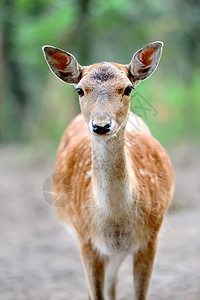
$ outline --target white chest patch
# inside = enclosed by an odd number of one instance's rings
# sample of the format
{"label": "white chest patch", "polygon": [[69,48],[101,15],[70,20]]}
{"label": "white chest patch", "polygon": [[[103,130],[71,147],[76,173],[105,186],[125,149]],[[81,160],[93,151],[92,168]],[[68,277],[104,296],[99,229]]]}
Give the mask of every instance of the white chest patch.
{"label": "white chest patch", "polygon": [[95,246],[101,254],[110,255],[124,253],[131,253],[135,252],[139,248],[139,244],[134,228],[130,228],[114,226],[108,226],[108,227],[101,231],[99,235],[95,237],[97,238],[93,241]]}

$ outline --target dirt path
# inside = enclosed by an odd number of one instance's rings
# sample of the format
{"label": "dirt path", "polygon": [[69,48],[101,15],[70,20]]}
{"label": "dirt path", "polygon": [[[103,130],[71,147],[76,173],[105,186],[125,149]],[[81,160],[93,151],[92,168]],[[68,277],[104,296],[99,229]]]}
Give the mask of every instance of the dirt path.
{"label": "dirt path", "polygon": [[[0,285],[0,300],[20,300],[24,299],[33,300],[66,300],[71,299],[78,300],[87,299],[86,284],[79,254],[76,244],[63,229],[54,212],[53,207],[46,202],[42,195],[42,186],[45,180],[52,172],[52,166],[42,163],[27,165],[22,165],[23,155],[20,148],[16,147],[0,147]],[[200,300],[200,219],[199,215],[200,209],[200,183],[199,179],[200,151],[183,145],[172,150],[171,155],[176,175],[176,189],[174,206],[171,212],[167,215],[164,225],[160,234],[159,247],[149,295],[150,300]],[[127,257],[120,270],[118,293],[118,299],[128,300],[132,298],[132,280],[131,257]]]}

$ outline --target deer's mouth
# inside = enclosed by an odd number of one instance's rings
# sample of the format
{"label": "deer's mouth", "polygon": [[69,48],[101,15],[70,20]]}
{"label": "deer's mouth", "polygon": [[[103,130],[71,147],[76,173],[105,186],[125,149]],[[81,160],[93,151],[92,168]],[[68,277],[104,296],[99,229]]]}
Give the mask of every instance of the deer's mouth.
{"label": "deer's mouth", "polygon": [[92,132],[91,135],[93,137],[97,140],[108,140],[116,136],[116,134],[112,132],[112,133],[97,134]]}

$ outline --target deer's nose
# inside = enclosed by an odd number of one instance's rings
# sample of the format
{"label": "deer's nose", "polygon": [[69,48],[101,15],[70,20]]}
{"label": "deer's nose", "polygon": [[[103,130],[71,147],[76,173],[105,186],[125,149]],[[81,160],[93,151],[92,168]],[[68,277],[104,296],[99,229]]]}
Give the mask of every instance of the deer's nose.
{"label": "deer's nose", "polygon": [[92,123],[92,129],[94,133],[99,134],[105,134],[110,132],[111,128],[111,126],[112,122],[108,122],[110,123],[107,123],[103,125],[98,124],[96,123]]}

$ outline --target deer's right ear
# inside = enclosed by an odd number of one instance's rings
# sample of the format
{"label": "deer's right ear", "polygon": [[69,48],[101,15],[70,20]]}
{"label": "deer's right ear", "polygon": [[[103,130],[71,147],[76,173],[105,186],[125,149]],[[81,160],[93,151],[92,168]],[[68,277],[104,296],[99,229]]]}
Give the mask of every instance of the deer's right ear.
{"label": "deer's right ear", "polygon": [[81,67],[73,55],[60,49],[50,46],[44,46],[42,49],[44,53],[45,58],[48,64],[51,71],[60,79],[65,82],[73,84],[77,84],[80,81],[81,77]]}

